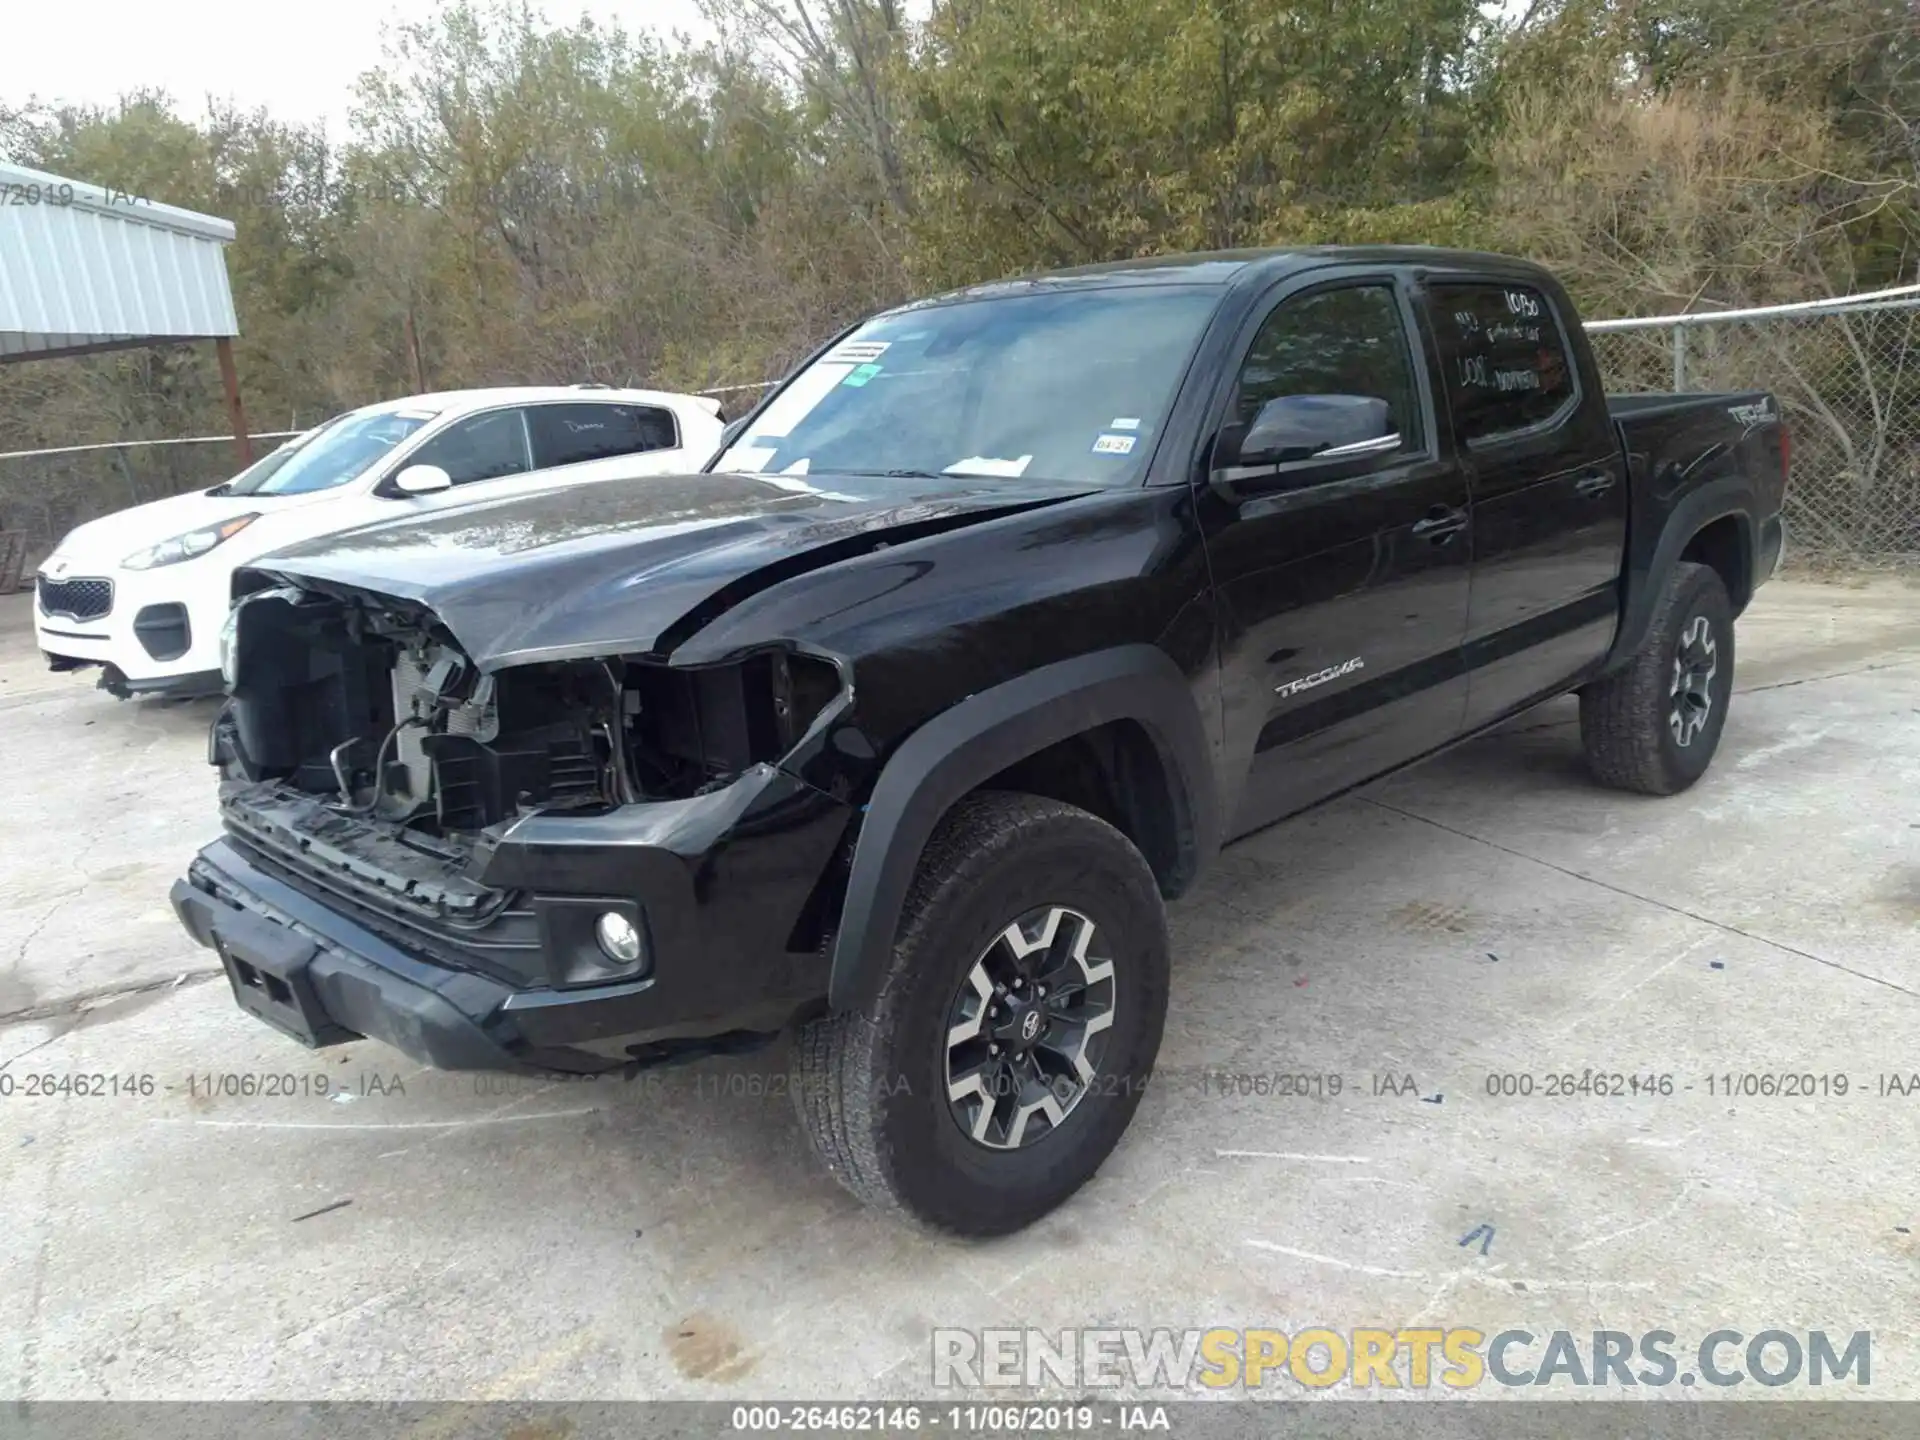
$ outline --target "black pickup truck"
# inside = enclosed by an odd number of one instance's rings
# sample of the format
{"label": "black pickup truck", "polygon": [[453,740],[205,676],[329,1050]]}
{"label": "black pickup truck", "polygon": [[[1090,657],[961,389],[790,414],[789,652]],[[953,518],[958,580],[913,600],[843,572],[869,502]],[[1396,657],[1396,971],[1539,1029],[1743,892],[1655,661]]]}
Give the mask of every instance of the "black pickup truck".
{"label": "black pickup truck", "polygon": [[1550,697],[1577,690],[1586,755],[1601,784],[1669,795],[1702,776],[1727,720],[1737,616],[1780,557],[1788,436],[1767,393],[1607,397],[1571,303],[1551,275],[1518,259],[1434,250],[1357,248],[1221,254],[1131,262],[986,285],[889,310],[836,337],[746,417],[703,474],[605,482],[387,522],[295,548],[242,572],[224,651],[230,697],[210,737],[225,829],[171,892],[186,929],[221,955],[240,1005],[308,1046],[373,1036],[432,1066],[583,1073],[657,1064],[796,1037],[792,1093],[823,1160],[861,1198],[955,1233],[998,1234],[1032,1222],[1087,1181],[1127,1127],[1156,1059],[1170,982],[1165,910],[1224,843],[1456,743]]}

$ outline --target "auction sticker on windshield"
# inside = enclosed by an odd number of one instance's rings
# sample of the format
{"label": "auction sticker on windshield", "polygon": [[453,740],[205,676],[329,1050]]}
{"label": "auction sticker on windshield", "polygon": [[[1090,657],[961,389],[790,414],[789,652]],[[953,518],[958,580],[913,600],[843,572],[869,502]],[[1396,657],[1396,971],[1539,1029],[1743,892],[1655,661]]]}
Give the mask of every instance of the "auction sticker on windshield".
{"label": "auction sticker on windshield", "polygon": [[782,439],[789,435],[792,429],[818,406],[828,393],[850,375],[854,367],[848,363],[822,364],[811,367],[785,388],[751,427],[754,439]]}
{"label": "auction sticker on windshield", "polygon": [[944,467],[943,472],[947,474],[1016,478],[1022,476],[1034,457],[1030,453],[1012,459],[977,456],[970,457]]}

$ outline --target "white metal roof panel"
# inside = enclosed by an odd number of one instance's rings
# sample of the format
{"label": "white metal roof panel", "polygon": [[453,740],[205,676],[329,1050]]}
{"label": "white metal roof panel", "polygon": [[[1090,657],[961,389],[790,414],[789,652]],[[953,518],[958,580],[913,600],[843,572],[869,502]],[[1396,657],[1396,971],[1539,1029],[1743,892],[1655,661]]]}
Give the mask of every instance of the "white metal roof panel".
{"label": "white metal roof panel", "polygon": [[235,235],[233,223],[91,184],[0,162],[0,361],[175,338],[188,339],[237,335],[238,328],[222,249]]}

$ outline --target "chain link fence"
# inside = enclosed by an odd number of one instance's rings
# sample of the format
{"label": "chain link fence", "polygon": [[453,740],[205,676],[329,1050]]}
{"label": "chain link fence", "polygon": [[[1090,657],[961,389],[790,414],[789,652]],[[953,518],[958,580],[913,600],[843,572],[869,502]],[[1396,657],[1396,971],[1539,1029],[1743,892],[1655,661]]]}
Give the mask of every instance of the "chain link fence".
{"label": "chain link fence", "polygon": [[1785,498],[1791,560],[1832,569],[1920,565],[1920,293],[1906,289],[1846,300],[1733,312],[1594,322],[1587,325],[1608,389],[1617,392],[1771,390],[1780,402],[1792,439],[1790,484]]}

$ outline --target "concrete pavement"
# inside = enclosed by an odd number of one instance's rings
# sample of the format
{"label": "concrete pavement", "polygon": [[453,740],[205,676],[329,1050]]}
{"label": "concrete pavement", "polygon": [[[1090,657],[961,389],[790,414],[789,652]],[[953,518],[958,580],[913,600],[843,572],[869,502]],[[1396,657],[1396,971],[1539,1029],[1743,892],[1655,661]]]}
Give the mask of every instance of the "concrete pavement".
{"label": "concrete pavement", "polygon": [[[1920,1068],[1920,588],[1884,578],[1863,586],[1776,581],[1741,623],[1737,696],[1714,771],[1687,796],[1657,801],[1597,790],[1582,773],[1572,702],[1557,702],[1428,765],[1232,847],[1174,915],[1176,978],[1160,1073],[1122,1147],[1083,1195],[1024,1235],[984,1245],[930,1239],[868,1216],[815,1167],[791,1118],[779,1051],[617,1081],[558,1085],[426,1073],[373,1043],[309,1054],[235,1010],[210,960],[177,930],[165,889],[215,827],[203,742],[210,706],[121,703],[38,667],[22,597],[0,598],[0,743],[11,792],[0,813],[0,1085],[0,1350],[0,1397],[359,1398],[925,1397],[934,1327],[1439,1326],[1677,1332],[1683,1348],[1713,1329],[1872,1330],[1875,1398],[1920,1398],[1913,1301],[1920,1250],[1920,1098],[1879,1091]],[[1640,1094],[1547,1096],[1548,1077],[1591,1070],[1649,1080]],[[121,1094],[30,1096],[31,1077],[118,1076]],[[1745,1076],[1820,1076],[1812,1095],[1744,1095]]]}

